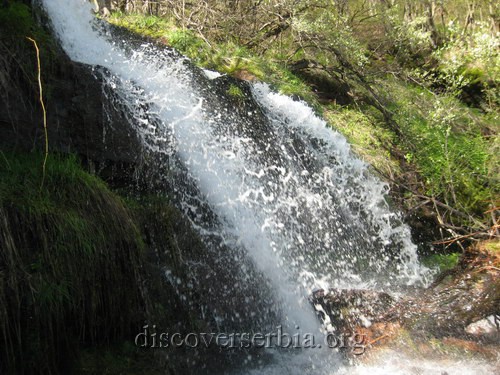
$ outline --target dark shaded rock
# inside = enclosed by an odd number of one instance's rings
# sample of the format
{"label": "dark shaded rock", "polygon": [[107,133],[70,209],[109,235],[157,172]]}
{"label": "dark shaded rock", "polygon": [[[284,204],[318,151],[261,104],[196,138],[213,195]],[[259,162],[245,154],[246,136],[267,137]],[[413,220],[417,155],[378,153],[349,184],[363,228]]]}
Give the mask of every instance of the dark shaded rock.
{"label": "dark shaded rock", "polygon": [[346,289],[332,289],[328,291],[318,290],[312,294],[311,301],[320,318],[325,325],[331,324],[331,329],[338,333],[353,332],[359,327],[370,327],[373,321],[379,321],[388,310],[395,305],[395,300],[387,293],[368,290]]}
{"label": "dark shaded rock", "polygon": [[500,311],[500,258],[498,254],[498,242],[486,242],[479,245],[469,247],[463,255],[458,265],[453,269],[443,272],[429,288],[418,291],[415,295],[402,297],[398,302],[386,293],[361,290],[321,290],[314,292],[310,299],[327,330],[340,334],[352,332],[365,336],[367,347],[413,350],[416,346],[421,351],[432,354],[436,341],[450,352],[459,353],[464,351],[474,353],[487,358],[495,358],[498,354],[498,346],[500,338],[500,327],[497,322]]}
{"label": "dark shaded rock", "polygon": [[[155,299],[163,295],[171,301],[159,311],[150,311],[151,321],[159,326],[167,315],[172,316],[168,321],[178,319],[179,325],[174,332],[236,332],[244,328],[248,330],[263,328],[267,324],[274,328],[277,318],[274,306],[272,293],[266,288],[267,280],[248,259],[244,251],[223,245],[218,237],[211,239],[202,237],[193,229],[191,224],[182,213],[163,200],[154,200],[147,203],[143,202],[135,212],[148,248],[148,266],[151,270],[146,273],[161,281],[152,283],[147,288]],[[190,326],[185,326],[186,319],[179,319],[178,316],[189,317]]]}
{"label": "dark shaded rock", "polygon": [[291,67],[292,72],[301,78],[310,85],[321,100],[330,102],[332,101],[340,105],[345,105],[350,104],[353,100],[349,85],[343,80],[340,74],[314,61],[303,59],[293,64]]}
{"label": "dark shaded rock", "polygon": [[[121,167],[137,164],[141,153],[141,144],[125,110],[115,105],[103,79],[104,70],[73,62],[60,51],[43,81],[46,94],[47,124],[49,148],[51,152],[75,153],[100,165],[121,164]],[[36,100],[38,88],[18,71],[22,68],[13,56],[9,56],[0,63],[0,80],[2,91],[0,106],[0,147],[4,150],[21,151],[42,150],[45,146],[45,139],[41,106]]]}
{"label": "dark shaded rock", "polygon": [[[243,327],[256,330],[274,322],[278,308],[274,309],[273,296],[265,286],[267,281],[254,267],[243,248],[230,249],[219,235],[199,236],[193,227],[194,220],[210,225],[216,234],[219,222],[204,200],[191,178],[176,156],[156,154],[145,149],[136,131],[140,124],[112,87],[119,82],[102,67],[94,67],[72,62],[58,47],[50,51],[42,51],[42,75],[47,110],[49,150],[51,155],[57,153],[75,153],[86,162],[91,172],[97,174],[122,192],[139,197],[141,209],[135,209],[133,227],[141,232],[137,242],[143,242],[148,259],[140,263],[133,259],[117,257],[118,261],[139,268],[129,281],[140,292],[144,302],[143,321],[169,332],[231,332]],[[0,59],[0,150],[21,154],[34,150],[43,151],[45,144],[42,112],[38,98],[37,67],[32,46],[17,40],[7,49],[0,42],[0,52],[4,58]],[[255,113],[258,109],[255,103],[248,100],[244,103],[227,92],[229,86],[210,81],[201,70],[193,68],[192,73],[200,87],[204,86],[213,94],[207,95],[208,107],[217,110],[239,108],[235,115],[242,114],[252,106]],[[172,205],[186,203],[186,195],[191,195],[193,205],[199,209],[192,221]],[[186,353],[186,368],[180,368],[178,373],[203,373],[192,360],[192,352]],[[154,194],[171,197],[171,201],[142,206],[144,198]],[[235,79],[229,85],[237,85],[251,98],[249,87]],[[227,104],[218,96],[220,92],[234,99]],[[149,103],[140,101],[139,105],[147,111]],[[117,335],[118,339],[133,339],[133,335],[125,337]],[[256,119],[247,114],[247,124]],[[110,231],[110,237],[121,238]],[[227,129],[220,124],[220,133]],[[113,218],[119,227],[121,220]],[[237,126],[236,130],[251,127]],[[112,288],[106,287],[106,292],[112,292]],[[180,358],[174,352],[171,357]],[[104,223],[101,228],[106,231]]]}
{"label": "dark shaded rock", "polygon": [[499,274],[500,258],[498,253],[488,251],[483,247],[475,245],[468,248],[455,268],[441,273],[430,287],[415,297],[401,301],[385,318],[398,319],[405,326],[414,331],[425,331],[436,337],[450,336],[460,338],[468,338],[466,327],[489,316],[500,314],[500,279]]}

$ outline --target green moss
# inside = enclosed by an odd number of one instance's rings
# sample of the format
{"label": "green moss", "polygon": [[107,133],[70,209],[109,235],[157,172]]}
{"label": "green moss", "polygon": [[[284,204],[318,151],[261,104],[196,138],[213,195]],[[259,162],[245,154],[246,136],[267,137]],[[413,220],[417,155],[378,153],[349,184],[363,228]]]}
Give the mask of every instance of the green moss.
{"label": "green moss", "polygon": [[184,30],[175,28],[171,28],[163,31],[166,36],[166,40],[169,45],[175,48],[179,51],[196,60],[205,65],[208,58],[208,53],[207,48],[204,42],[199,38],[190,30]]}
{"label": "green moss", "polygon": [[35,11],[29,6],[19,1],[10,1],[10,5],[6,7],[0,7],[0,28],[3,31],[0,35],[0,39],[10,45],[17,43],[29,45],[25,37],[31,37],[38,42],[42,56],[47,57],[47,53],[53,52],[55,45],[51,37],[36,21],[34,14]]}
{"label": "green moss", "polygon": [[461,74],[469,83],[470,84],[474,84],[479,83],[483,81],[486,75],[485,71],[480,67],[474,66],[466,68],[461,72]]}
{"label": "green moss", "polygon": [[172,23],[167,19],[159,17],[134,13],[113,12],[107,21],[118,26],[126,28],[135,33],[154,38],[159,38],[166,37],[166,31],[172,27]]}
{"label": "green moss", "polygon": [[342,133],[349,141],[357,155],[381,171],[386,175],[390,175],[399,170],[399,163],[390,153],[387,146],[395,144],[395,135],[381,125],[378,119],[368,111],[363,112],[358,109],[331,105],[323,114],[332,127]]}
{"label": "green moss", "polygon": [[33,20],[31,15],[31,11],[30,7],[22,3],[18,2],[14,2],[9,6],[0,8],[0,23],[5,30],[9,33],[10,37],[21,37],[30,35],[34,26]]}
{"label": "green moss", "polygon": [[[96,344],[120,339],[143,315],[142,299],[139,287],[139,272],[144,256],[144,245],[139,232],[121,199],[109,190],[103,182],[85,172],[74,156],[67,157],[50,155],[47,161],[45,176],[42,171],[43,156],[39,154],[2,154],[0,156],[0,245],[2,249],[0,256],[0,311],[1,318],[0,327],[2,365],[16,372],[31,371],[36,368],[41,372],[54,373],[74,357],[81,343]],[[20,361],[26,355],[31,361]]]}
{"label": "green moss", "polygon": [[285,67],[278,63],[273,63],[269,65],[270,69],[269,75],[271,79],[271,83],[273,83],[281,94],[293,96],[297,96],[311,105],[317,110],[319,106],[317,99],[310,87],[294,74]]}
{"label": "green moss", "polygon": [[397,338],[397,347],[402,350],[405,351],[412,353],[420,353],[417,343],[415,342],[415,338],[409,331],[405,329],[401,329],[398,333]]}
{"label": "green moss", "polygon": [[430,268],[437,269],[441,272],[454,268],[458,263],[461,253],[452,253],[450,254],[434,254],[426,257],[421,260],[422,264]]}
{"label": "green moss", "polygon": [[115,345],[111,347],[99,347],[83,350],[80,355],[78,368],[74,373],[78,375],[139,375],[146,374],[157,375],[164,374],[165,370],[159,368],[153,356],[153,351],[148,351],[140,350],[131,342],[126,342],[120,345]]}
{"label": "green moss", "polygon": [[496,253],[500,253],[500,241],[496,241],[494,240],[492,241],[487,241],[483,242],[485,249],[495,254]]}
{"label": "green moss", "polygon": [[244,94],[242,90],[237,86],[233,84],[231,84],[227,91],[227,94],[232,97],[237,99],[241,99],[244,98]]}
{"label": "green moss", "polygon": [[[29,84],[34,98],[38,93],[38,66],[35,47],[29,38],[35,40],[40,53],[42,81],[44,85],[44,96],[46,100],[52,96],[52,86],[46,82],[55,64],[53,64],[57,49],[56,43],[51,36],[42,26],[38,24],[36,14],[40,12],[39,8],[32,8],[20,1],[11,1],[7,7],[0,6],[0,53],[3,62],[1,70],[4,74],[0,74],[0,89],[5,90],[16,88],[20,91],[25,89],[24,84]],[[18,99],[25,101],[26,105],[32,105],[27,103],[28,98],[22,96]]]}

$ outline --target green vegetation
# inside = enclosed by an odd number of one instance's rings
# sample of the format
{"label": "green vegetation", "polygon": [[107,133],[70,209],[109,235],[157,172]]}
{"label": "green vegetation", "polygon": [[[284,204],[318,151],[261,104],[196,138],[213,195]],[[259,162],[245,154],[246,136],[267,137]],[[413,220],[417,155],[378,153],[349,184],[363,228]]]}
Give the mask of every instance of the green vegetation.
{"label": "green vegetation", "polygon": [[135,13],[114,12],[108,20],[112,23],[122,27],[124,27],[135,33],[154,38],[168,38],[175,25],[170,22],[167,19],[160,17]]}
{"label": "green vegetation", "polygon": [[42,46],[41,51],[43,60],[46,61],[52,57],[52,53],[55,46],[51,37],[44,28],[38,24],[33,16],[33,11],[29,6],[18,1],[14,1],[7,7],[0,7],[0,23],[4,32],[1,34],[0,39],[3,48],[10,48],[24,46],[32,49],[32,45],[26,41],[26,37],[31,37],[36,40]]}
{"label": "green vegetation", "polygon": [[86,349],[82,350],[80,355],[78,368],[74,373],[80,375],[143,375],[141,374],[160,375],[165,374],[165,370],[159,368],[151,351],[138,351],[133,342],[127,342],[121,345],[110,346],[98,346],[94,348]]}
{"label": "green vegetation", "polygon": [[[395,181],[409,187],[412,193],[416,193],[436,199],[464,214],[458,218],[458,222],[472,226],[482,226],[477,221],[490,207],[492,202],[499,193],[498,186],[499,144],[496,136],[498,116],[491,114],[483,114],[478,110],[467,106],[452,95],[446,94],[439,95],[427,89],[388,76],[376,81],[378,86],[385,92],[394,121],[398,124],[399,135],[385,125],[384,120],[373,108],[366,106],[355,108],[330,105],[325,112],[325,116],[333,126],[344,134],[353,145],[355,151],[385,176],[395,178],[409,168],[419,178]],[[418,200],[411,199],[406,201],[407,207],[418,204]],[[450,215],[450,212],[441,211],[443,216]],[[452,220],[449,216],[446,220]]]}
{"label": "green vegetation", "polygon": [[0,21],[4,29],[12,35],[15,36],[26,36],[30,34],[34,26],[30,7],[24,4],[18,2],[14,2],[11,6],[7,7],[2,7],[0,10]]}
{"label": "green vegetation", "polygon": [[449,254],[434,254],[429,256],[422,259],[422,263],[427,267],[438,270],[441,272],[452,269],[459,263],[460,253],[451,253]]}
{"label": "green vegetation", "polygon": [[1,365],[19,372],[36,370],[47,374],[68,365],[75,359],[80,344],[101,344],[122,339],[143,315],[142,300],[137,279],[144,255],[144,245],[139,232],[120,198],[108,190],[104,183],[83,171],[74,157],[49,156],[44,185],[40,190],[43,156],[38,154],[2,154],[0,158],[0,218],[2,222],[0,263],[2,271],[0,275],[1,355],[7,362]]}
{"label": "green vegetation", "polygon": [[244,94],[241,89],[237,86],[233,84],[231,84],[227,91],[228,95],[229,95],[235,98],[243,98],[244,96]]}
{"label": "green vegetation", "polygon": [[[52,94],[52,87],[44,82],[52,70],[57,47],[49,33],[36,22],[35,11],[27,5],[19,1],[11,1],[9,7],[0,6],[0,57],[0,90],[7,95],[11,92],[17,91],[21,92],[26,90],[26,84],[34,97],[38,96],[38,88],[37,75],[38,71],[36,53],[33,43],[26,38],[33,38],[39,47],[42,66],[41,72],[45,99],[49,99]],[[19,99],[26,106],[31,106],[30,99],[19,94]],[[20,84],[18,77],[23,77],[25,83]]]}
{"label": "green vegetation", "polygon": [[[455,238],[472,238],[495,234],[491,227],[498,224],[499,168],[499,74],[498,5],[488,0],[478,1],[475,9],[466,1],[446,2],[378,1],[274,0],[263,2],[223,2],[212,0],[187,2],[167,1],[146,2],[127,0],[109,19],[112,23],[176,48],[191,58],[196,64],[241,78],[265,80],[281,92],[307,100],[336,129],[345,134],[357,152],[393,184],[407,209],[428,208],[438,224]],[[193,304],[187,309],[172,286],[164,282],[163,265],[171,266],[173,274],[189,286],[191,276],[182,259],[199,259],[204,253],[203,243],[180,213],[161,195],[133,197],[126,189],[121,196],[96,177],[86,172],[75,156],[49,155],[43,186],[41,153],[0,153],[0,373],[68,373],[75,369],[82,374],[156,373],[156,368],[148,354],[138,352],[129,341],[145,318],[172,326],[205,332],[207,322],[200,319],[195,308],[203,305],[196,291],[188,297]],[[37,95],[34,47],[25,37],[33,37],[41,47],[42,75],[49,76],[58,50],[48,33],[35,22],[38,11],[20,1],[12,0],[0,8],[0,88],[5,92],[30,92],[22,100],[30,107]],[[423,261],[427,266],[447,270],[457,264],[458,253],[431,255]],[[243,90],[232,84],[226,93],[239,101]],[[148,15],[126,12],[129,4]],[[484,245],[498,254],[498,241]],[[44,87],[50,100],[51,86]],[[325,76],[333,82],[324,87]]]}
{"label": "green vegetation", "polygon": [[489,251],[494,254],[496,253],[500,253],[500,241],[485,241],[484,244],[485,249]]}
{"label": "green vegetation", "polygon": [[397,98],[391,108],[405,136],[398,140],[408,162],[414,162],[426,185],[425,195],[439,197],[446,203],[462,211],[478,215],[485,211],[497,188],[497,177],[488,172],[494,169],[498,161],[494,148],[493,140],[483,136],[482,132],[493,130],[496,125],[494,121],[459,102],[455,97],[444,95],[439,96],[424,89],[387,79],[379,84]]}
{"label": "green vegetation", "polygon": [[152,373],[160,373],[152,351],[142,352],[131,342],[146,320],[154,321],[158,327],[206,331],[205,323],[200,321],[196,309],[189,309],[180,301],[176,290],[165,281],[163,267],[168,267],[178,279],[190,280],[182,256],[195,257],[205,253],[204,245],[182,214],[171,205],[167,197],[154,194],[135,194],[128,189],[121,189],[122,197],[111,191],[103,181],[85,171],[74,155],[49,154],[43,186],[41,188],[43,155],[38,153],[0,153],[0,276],[0,371],[8,373],[37,373],[138,374],[147,369]]}
{"label": "green vegetation", "polygon": [[396,136],[389,130],[380,124],[381,120],[377,117],[377,113],[370,112],[370,107],[363,110],[352,106],[329,105],[324,112],[324,116],[327,120],[334,128],[342,133],[348,140],[357,154],[365,160],[369,161],[371,165],[388,176],[399,172],[399,165],[398,161],[387,148],[396,142]]}
{"label": "green vegetation", "polygon": [[114,12],[108,20],[112,24],[125,28],[133,32],[144,36],[151,37],[176,49],[191,59],[198,65],[205,68],[232,75],[262,80],[272,83],[281,93],[300,97],[315,104],[315,97],[307,85],[282,64],[277,61],[271,61],[256,54],[246,47],[237,44],[232,41],[220,42],[210,42],[197,35],[194,31],[177,26],[174,20],[156,16],[147,16],[135,13],[129,14],[121,12]]}
{"label": "green vegetation", "polygon": [[[354,150],[388,179],[400,196],[398,200],[407,210],[425,206],[433,211],[438,223],[454,237],[477,231],[483,232],[495,225],[499,191],[499,103],[500,63],[498,29],[499,6],[492,1],[416,2],[401,0],[383,2],[315,0],[297,3],[280,0],[223,5],[215,0],[207,0],[191,4],[161,1],[145,15],[115,12],[109,21],[143,35],[152,35],[185,54],[201,66],[247,79],[261,79],[277,87],[280,92],[305,99],[352,143]],[[484,214],[493,208],[494,215]]]}

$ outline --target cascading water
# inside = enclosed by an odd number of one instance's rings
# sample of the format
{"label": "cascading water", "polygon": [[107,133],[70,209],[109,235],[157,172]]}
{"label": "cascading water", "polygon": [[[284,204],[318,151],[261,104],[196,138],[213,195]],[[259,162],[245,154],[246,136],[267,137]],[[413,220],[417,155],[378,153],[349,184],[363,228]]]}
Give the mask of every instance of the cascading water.
{"label": "cascading water", "polygon": [[[380,289],[422,282],[422,271],[416,259],[416,247],[411,243],[409,230],[389,208],[384,198],[387,187],[370,174],[366,165],[353,156],[345,139],[330,128],[304,104],[273,92],[265,84],[255,83],[249,93],[257,105],[243,113],[222,106],[209,106],[206,92],[217,86],[219,78],[211,74],[205,77],[205,90],[195,81],[202,76],[187,68],[182,59],[146,44],[136,47],[128,46],[126,42],[114,42],[96,22],[85,0],[42,0],[64,49],[73,60],[105,68],[108,85],[134,114],[138,132],[148,152],[166,154],[171,162],[164,169],[182,169],[195,188],[189,192],[177,186],[178,203],[204,238],[218,238],[231,251],[226,256],[239,263],[238,274],[222,288],[245,290],[248,285],[267,284],[266,291],[247,293],[264,299],[268,314],[253,301],[242,302],[232,316],[222,315],[220,323],[224,327],[225,321],[242,322],[241,314],[253,317],[259,326],[280,323],[291,333],[301,331],[320,335],[320,325],[307,299],[314,289],[336,287],[354,288],[367,287]],[[296,373],[333,373],[336,369],[328,351],[317,349],[298,354],[285,353],[257,372]],[[215,219],[208,221],[202,207],[208,207]],[[259,282],[252,281],[256,272],[264,275]]]}

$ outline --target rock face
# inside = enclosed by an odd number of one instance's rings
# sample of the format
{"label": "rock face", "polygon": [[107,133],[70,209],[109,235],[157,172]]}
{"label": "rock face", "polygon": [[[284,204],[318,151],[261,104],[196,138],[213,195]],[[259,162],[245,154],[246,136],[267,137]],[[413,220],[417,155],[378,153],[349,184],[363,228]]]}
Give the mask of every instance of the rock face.
{"label": "rock face", "polygon": [[500,258],[497,252],[487,251],[484,247],[476,246],[468,249],[463,255],[458,265],[453,269],[440,275],[431,287],[418,296],[401,302],[390,313],[393,317],[399,319],[403,325],[417,331],[426,331],[439,338],[448,336],[462,338],[471,338],[466,331],[466,327],[490,316],[500,315]]}
{"label": "rock face", "polygon": [[[258,319],[272,321],[273,311],[269,311],[273,295],[264,286],[268,282],[249,260],[243,248],[229,249],[222,238],[214,234],[199,239],[191,224],[210,225],[216,234],[220,223],[197,190],[197,186],[173,151],[168,155],[148,151],[137,131],[141,126],[134,109],[142,107],[141,115],[147,116],[148,103],[144,100],[128,107],[112,87],[122,83],[103,68],[72,62],[60,48],[51,44],[50,48],[42,51],[42,76],[47,113],[49,153],[75,153],[90,166],[91,171],[107,181],[113,187],[128,191],[139,197],[158,194],[169,199],[163,212],[156,212],[153,208],[145,211],[155,211],[155,215],[143,213],[147,218],[141,223],[155,271],[176,295],[182,296],[186,310],[210,330],[223,329],[232,331],[239,327],[262,328]],[[7,54],[0,62],[0,87],[2,91],[0,106],[0,150],[21,152],[44,149],[45,141],[42,112],[38,97],[37,67],[34,48],[22,40],[12,40],[11,48],[19,55]],[[249,86],[246,82],[225,76],[212,80],[176,52],[163,46],[156,46],[172,57],[185,63],[193,78],[194,84],[206,100],[207,116],[223,111],[231,112],[233,121],[220,122],[214,131],[224,132],[259,133],[266,126],[265,117],[252,97]],[[110,28],[110,32],[120,34],[124,50],[144,43],[144,39],[131,36],[122,30]],[[185,203],[197,208],[190,221],[184,214],[168,205],[181,207]],[[264,313],[251,315],[247,304]],[[188,315],[179,305],[172,309],[177,313]],[[25,66],[19,64],[18,56],[27,61]],[[181,242],[185,236],[198,240]],[[158,119],[147,117],[150,124]],[[152,292],[160,295],[159,289]],[[27,75],[23,71],[34,72]]]}
{"label": "rock face", "polygon": [[470,247],[464,254],[456,267],[438,276],[434,284],[412,296],[403,297],[398,301],[386,293],[362,290],[321,290],[314,292],[310,299],[327,330],[340,334],[352,332],[365,336],[365,343],[367,347],[410,351],[417,347],[419,352],[431,354],[435,351],[433,346],[440,345],[446,354],[466,352],[492,358],[499,354],[500,334],[499,316],[500,312],[500,259],[497,242]]}
{"label": "rock face", "polygon": [[383,316],[389,309],[395,305],[395,301],[391,296],[386,293],[367,290],[345,289],[333,289],[328,291],[320,290],[314,292],[311,301],[321,320],[326,326],[327,330],[341,333],[352,332],[361,327],[367,328],[371,326],[373,321],[377,321],[383,318]]}
{"label": "rock face", "polygon": [[[51,152],[75,153],[104,167],[114,164],[130,165],[138,163],[141,145],[130,123],[130,118],[124,109],[114,104],[113,100],[102,79],[103,70],[70,61],[60,50],[50,67],[42,66],[47,72],[42,71],[47,113],[47,123],[49,146]],[[0,62],[0,81],[2,92],[0,103],[0,147],[4,150],[21,151],[42,150],[45,143],[41,106],[37,99],[38,87],[19,70],[25,69],[19,65],[14,56],[8,56]]]}

